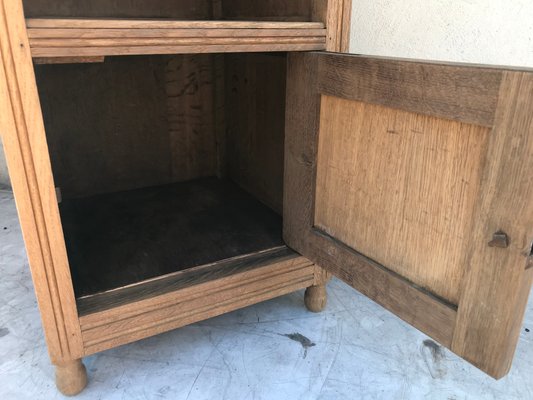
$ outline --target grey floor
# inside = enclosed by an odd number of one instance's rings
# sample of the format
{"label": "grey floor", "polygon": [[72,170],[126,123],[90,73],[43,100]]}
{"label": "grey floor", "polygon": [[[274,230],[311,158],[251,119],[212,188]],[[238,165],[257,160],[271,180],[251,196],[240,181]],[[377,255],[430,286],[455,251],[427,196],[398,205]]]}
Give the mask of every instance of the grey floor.
{"label": "grey floor", "polygon": [[[530,302],[511,374],[499,381],[495,381],[441,347],[434,347],[427,337],[336,279],[329,284],[329,303],[325,312],[318,314],[307,312],[303,305],[303,293],[299,292],[84,359],[91,383],[78,399],[281,399],[455,399],[533,399],[533,333],[526,330],[533,327],[533,306]],[[53,384],[53,368],[49,363],[12,194],[6,191],[0,191],[0,400],[49,399],[61,398]]]}

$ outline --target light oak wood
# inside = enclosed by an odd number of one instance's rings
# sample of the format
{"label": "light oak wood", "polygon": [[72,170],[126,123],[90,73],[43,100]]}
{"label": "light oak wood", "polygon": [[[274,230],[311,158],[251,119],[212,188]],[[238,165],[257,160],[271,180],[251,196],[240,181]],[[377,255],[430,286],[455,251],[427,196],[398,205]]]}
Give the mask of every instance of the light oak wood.
{"label": "light oak wood", "polygon": [[480,177],[489,134],[488,128],[417,114],[376,105],[329,96],[322,96],[319,133],[315,203],[315,227],[355,249],[421,287],[454,304],[458,304],[462,279],[466,267],[465,250],[469,243],[474,208],[480,188]]}
{"label": "light oak wood", "polygon": [[161,39],[180,38],[184,39],[205,38],[242,38],[253,37],[257,38],[264,37],[268,38],[283,37],[320,37],[325,35],[324,27],[314,28],[234,28],[228,23],[228,28],[153,28],[149,29],[131,28],[112,28],[106,29],[84,28],[32,28],[28,29],[28,35],[30,39],[30,43],[46,43],[45,40],[54,39],[69,40],[81,39],[85,40],[94,39],[143,39],[156,38]]}
{"label": "light oak wood", "polygon": [[57,365],[55,373],[56,385],[59,391],[66,396],[74,396],[80,393],[87,385],[87,374],[86,369],[82,361],[78,359]]}
{"label": "light oak wood", "polygon": [[205,319],[256,303],[311,286],[315,278],[315,266],[304,257],[296,256],[294,254],[268,260],[260,260],[253,267],[218,278],[180,286],[176,290],[114,307],[104,311],[91,313],[80,318],[84,343],[85,355],[87,355]]}
{"label": "light oak wood", "polygon": [[0,4],[0,44],[3,62],[0,66],[0,123],[3,143],[31,270],[49,352],[52,362],[56,364],[81,357],[83,350],[80,326],[78,318],[59,214],[55,188],[51,170],[43,122],[21,2],[2,0]]}
{"label": "light oak wood", "polygon": [[[532,248],[533,232],[533,72],[519,72],[503,71],[497,108],[486,154],[487,161],[483,173],[481,187],[473,217],[474,221],[471,243],[467,254],[468,272],[462,285],[457,324],[453,337],[452,350],[496,378],[506,375],[511,366],[533,277],[533,269],[525,269]],[[494,233],[500,230],[505,231],[509,239],[509,248],[487,247]]]}
{"label": "light oak wood", "polygon": [[[201,129],[203,139],[213,138],[206,133],[215,122],[222,121],[220,99],[213,101],[213,91],[224,88],[220,56],[217,67],[210,56],[176,60],[176,53],[191,53],[237,51],[282,51],[324,49],[326,41],[325,20],[309,23],[310,6],[307,1],[300,2],[305,10],[296,23],[278,22],[258,22],[199,21],[204,19],[225,17],[223,3],[183,0],[178,3],[159,0],[143,3],[131,0],[95,0],[90,2],[35,0],[25,0],[24,5],[29,17],[63,16],[90,17],[77,19],[24,19],[22,1],[1,0],[0,5],[0,43],[2,58],[0,75],[0,125],[34,282],[51,360],[56,366],[58,388],[67,395],[78,393],[86,384],[86,373],[80,358],[84,355],[110,348],[293,291],[323,283],[324,272],[304,257],[293,256],[256,265],[251,269],[199,281],[168,291],[154,293],[142,298],[122,298],[123,302],[79,316],[83,302],[76,304],[58,209],[56,192],[49,156],[57,157],[60,146],[48,149],[47,142],[62,143],[55,129],[67,116],[52,112],[54,107],[47,101],[43,106],[51,127],[48,138],[45,133],[32,58],[38,63],[84,62],[79,71],[109,67],[114,61],[101,62],[106,55],[173,54],[163,60],[169,63],[167,70],[150,69],[164,85],[154,96],[146,96],[155,108],[162,111],[154,120],[165,118],[164,114],[180,114],[183,108],[195,109],[185,122],[173,122],[175,137],[171,147],[184,149],[182,133],[191,136]],[[54,97],[53,83],[74,66],[68,65],[36,66],[43,98]],[[218,153],[218,163],[212,163],[214,151],[210,146],[206,169],[222,170],[224,151]],[[109,148],[130,150],[140,143],[138,135],[131,135],[132,139],[118,146],[101,146],[99,150]],[[57,192],[69,196],[94,193],[103,189],[85,188],[69,191],[62,186]],[[134,180],[125,184],[120,179],[102,190],[116,190],[137,185]],[[122,170],[115,164],[110,170],[130,173],[137,159],[127,152],[131,159]],[[80,85],[72,85],[58,95],[58,104],[67,104],[65,93],[78,91]],[[164,22],[154,20],[130,21],[113,19],[123,17],[143,18],[147,16],[167,18]],[[92,131],[102,133],[95,123],[110,113],[107,111],[88,121]],[[199,103],[204,107],[202,114],[214,114],[201,123],[197,120]],[[182,79],[182,74],[197,75],[181,87],[173,81]],[[36,43],[42,50],[32,52],[26,22]],[[70,135],[84,141],[77,129],[67,128]],[[277,18],[281,21],[293,19],[281,9]],[[149,57],[138,62],[154,66],[154,58]],[[175,100],[176,92],[189,98]],[[58,163],[57,171],[70,169]],[[117,104],[133,104],[117,98]],[[116,129],[112,132],[124,133],[129,129]],[[217,140],[223,141],[225,136],[216,133]],[[79,121],[84,122],[79,112],[74,112]],[[116,159],[101,156],[112,164]],[[188,89],[196,86],[201,87],[192,93]],[[89,161],[85,166],[97,167]],[[89,66],[88,61],[101,63]],[[184,176],[195,175],[189,170]],[[152,177],[145,182],[155,183]],[[89,43],[92,47],[79,47]],[[120,47],[108,48],[118,43]]]}
{"label": "light oak wood", "polygon": [[317,313],[323,311],[326,306],[327,302],[327,297],[326,284],[313,286],[308,287],[305,292],[304,299],[305,304],[308,310]]}
{"label": "light oak wood", "polygon": [[326,285],[330,280],[332,276],[330,272],[322,268],[315,264],[315,270],[314,281],[313,285],[307,288],[304,295],[304,302],[308,310],[315,312],[319,312],[323,311],[327,303],[327,292]]}
{"label": "light oak wood", "polygon": [[87,56],[131,55],[136,54],[164,54],[220,52],[264,51],[317,50],[324,49],[326,32],[323,24],[315,22],[300,22],[193,21],[85,19],[28,19],[30,43],[34,57]]}
{"label": "light oak wood", "polygon": [[[284,200],[284,238],[289,245],[491,375],[498,378],[508,372],[531,284],[531,270],[526,270],[527,259],[531,251],[533,212],[531,204],[533,108],[532,89],[533,73],[475,66],[445,65],[378,58],[313,53],[304,55],[291,55],[289,61]],[[453,265],[434,267],[439,261],[428,256],[444,244],[450,247]],[[500,229],[508,234],[509,247],[490,247],[489,243]],[[424,218],[429,218],[428,226],[439,231],[431,236],[437,241],[421,242]],[[423,289],[419,284],[437,269],[441,275]],[[391,232],[410,233],[402,242],[385,236]],[[416,202],[435,196],[431,208],[416,207]],[[398,187],[389,175],[403,178],[406,170],[412,176]],[[409,253],[417,272],[402,264]],[[410,142],[389,146],[398,134]],[[384,251],[395,246],[399,254],[389,254],[390,259],[383,258]],[[358,188],[369,193],[372,201],[366,203],[355,200],[366,196]],[[449,245],[441,234],[447,230],[453,232]],[[382,235],[366,236],[372,229],[382,230]],[[441,159],[439,172],[430,164]],[[389,207],[389,202],[379,200],[382,195],[398,207]],[[338,209],[329,216],[326,204]],[[414,163],[413,169],[403,169],[408,161]],[[407,190],[405,197],[395,198],[401,190]],[[373,210],[375,203],[382,204],[381,211]],[[411,153],[408,158],[402,155],[402,148]],[[447,282],[451,271],[455,283]],[[394,170],[386,169],[400,160]],[[456,154],[448,161],[448,152]],[[365,173],[374,178],[366,181]],[[423,129],[415,128],[421,122]]]}
{"label": "light oak wood", "polygon": [[289,22],[275,21],[271,22],[253,21],[184,21],[157,19],[101,19],[79,18],[68,18],[64,19],[58,18],[31,18],[26,20],[27,28],[65,28],[118,29],[118,28],[137,29],[243,29],[324,29],[324,22]]}

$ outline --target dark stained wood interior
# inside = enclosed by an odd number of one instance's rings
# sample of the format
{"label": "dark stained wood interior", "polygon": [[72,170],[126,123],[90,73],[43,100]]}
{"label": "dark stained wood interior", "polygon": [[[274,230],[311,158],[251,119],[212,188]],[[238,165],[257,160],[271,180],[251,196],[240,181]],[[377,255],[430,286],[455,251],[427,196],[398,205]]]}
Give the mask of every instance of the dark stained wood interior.
{"label": "dark stained wood interior", "polygon": [[283,194],[285,110],[286,64],[287,58],[285,53],[266,53],[262,54],[231,54],[225,56],[225,80],[226,86],[225,95],[226,117],[226,144],[227,172],[232,179],[260,200],[281,214],[283,201]]}
{"label": "dark stained wood interior", "polygon": [[104,17],[127,18],[163,18],[186,19],[210,19],[212,12],[212,0],[181,0],[177,1],[165,0],[152,0],[148,1],[128,0],[87,0],[83,1],[75,0],[24,0],[24,9],[26,18],[35,17]]}
{"label": "dark stained wood interior", "polygon": [[77,297],[93,294],[146,280],[192,267],[206,264],[283,245],[281,217],[231,182],[214,178],[199,180],[70,200],[60,203],[60,210],[75,290]]}
{"label": "dark stained wood interior", "polygon": [[162,56],[107,57],[104,63],[52,65],[37,65],[35,69],[56,186],[60,187],[64,199],[156,185],[215,175],[217,163],[213,106],[213,55],[177,55]]}
{"label": "dark stained wood interior", "polygon": [[237,273],[243,273],[266,265],[295,258],[299,255],[285,246],[275,248],[232,258],[210,264],[203,265],[196,268],[190,268],[163,276],[159,278],[142,282],[115,290],[85,296],[77,299],[78,310],[81,316],[103,311],[127,304],[144,300],[189,287],[230,276]]}

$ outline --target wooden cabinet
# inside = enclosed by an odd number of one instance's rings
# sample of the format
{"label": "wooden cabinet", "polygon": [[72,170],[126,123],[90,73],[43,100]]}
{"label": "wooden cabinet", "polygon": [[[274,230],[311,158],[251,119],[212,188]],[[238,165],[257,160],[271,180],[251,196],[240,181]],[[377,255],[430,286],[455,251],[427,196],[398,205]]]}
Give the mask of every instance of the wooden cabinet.
{"label": "wooden cabinet", "polygon": [[325,284],[333,274],[492,376],[499,378],[509,371],[533,275],[533,72],[501,68],[430,63],[339,54],[347,50],[350,1],[249,2],[237,0],[172,2],[1,0],[0,126],[50,355],[57,368],[57,385],[63,393],[76,394],[87,382],[82,357],[307,287],[305,302],[311,311],[320,311],[326,304]]}

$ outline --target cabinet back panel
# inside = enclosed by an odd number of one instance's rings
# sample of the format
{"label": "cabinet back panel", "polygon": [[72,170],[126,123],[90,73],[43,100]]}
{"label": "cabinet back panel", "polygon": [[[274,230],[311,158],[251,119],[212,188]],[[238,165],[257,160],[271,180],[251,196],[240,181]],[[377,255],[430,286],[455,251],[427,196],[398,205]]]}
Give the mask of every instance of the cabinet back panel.
{"label": "cabinet back panel", "polygon": [[211,0],[151,0],[147,1],[129,0],[24,0],[24,8],[26,17],[103,17],[130,18],[165,18],[188,19],[209,19],[212,11],[211,6]]}
{"label": "cabinet back panel", "polygon": [[261,1],[239,0],[222,0],[222,13],[225,19],[254,19],[258,20],[265,19],[273,20],[302,21],[309,21],[311,17],[311,0],[294,0],[290,1],[284,0],[267,0]]}
{"label": "cabinet back panel", "polygon": [[212,92],[212,61],[210,55],[108,57],[104,63],[36,66],[36,73],[56,187],[60,187],[64,198],[80,197],[96,194],[156,185],[214,175],[216,171],[216,145],[213,133]]}
{"label": "cabinet back panel", "polygon": [[366,256],[389,268],[416,284],[454,304],[458,304],[461,281],[467,261],[467,248],[471,232],[473,209],[479,190],[482,170],[489,132],[488,128],[397,110],[391,108],[328,96],[322,96],[321,108],[315,205],[315,226]]}

